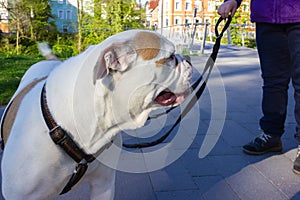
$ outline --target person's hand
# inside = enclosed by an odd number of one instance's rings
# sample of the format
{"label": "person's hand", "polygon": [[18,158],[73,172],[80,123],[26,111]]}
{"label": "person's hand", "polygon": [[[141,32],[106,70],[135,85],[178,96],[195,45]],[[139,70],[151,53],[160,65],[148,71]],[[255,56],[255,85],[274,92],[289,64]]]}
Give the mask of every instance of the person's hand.
{"label": "person's hand", "polygon": [[226,18],[229,16],[230,13],[232,17],[233,17],[237,9],[237,1],[235,0],[229,0],[220,5],[219,9],[218,10],[218,14],[222,16],[221,17],[225,19]]}

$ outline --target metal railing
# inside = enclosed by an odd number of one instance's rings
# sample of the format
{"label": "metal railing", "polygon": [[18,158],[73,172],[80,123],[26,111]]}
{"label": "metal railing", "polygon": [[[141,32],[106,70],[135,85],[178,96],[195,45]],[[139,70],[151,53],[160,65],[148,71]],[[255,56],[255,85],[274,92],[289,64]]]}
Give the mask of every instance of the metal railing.
{"label": "metal railing", "polygon": [[[193,24],[180,24],[172,26],[164,27],[163,26],[163,30],[157,29],[156,31],[160,33],[172,42],[174,43],[177,52],[187,51],[191,53],[204,54],[205,45],[207,41],[213,42],[215,34],[214,31],[214,26],[209,23],[195,23]],[[249,29],[254,30],[254,25],[249,25],[241,24],[243,25],[235,24],[231,24],[230,27],[239,27],[241,28],[238,34],[241,38],[243,47],[245,44],[245,39],[250,39],[248,38],[255,39],[255,31],[249,31]],[[230,30],[231,29],[227,29],[225,36],[227,39],[227,44],[232,44],[232,40]],[[196,46],[194,45],[195,41],[198,42]],[[222,25],[219,26],[222,28]],[[199,46],[200,43],[200,48]]]}

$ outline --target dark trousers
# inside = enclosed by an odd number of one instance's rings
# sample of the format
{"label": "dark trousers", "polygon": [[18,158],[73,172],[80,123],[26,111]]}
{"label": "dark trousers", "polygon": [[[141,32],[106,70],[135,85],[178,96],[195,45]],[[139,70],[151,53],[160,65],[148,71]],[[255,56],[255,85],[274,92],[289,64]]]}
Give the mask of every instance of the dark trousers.
{"label": "dark trousers", "polygon": [[295,108],[295,117],[297,125],[295,135],[300,143],[300,23],[286,24],[278,24],[256,23],[256,34],[257,46],[260,60],[263,82],[263,89],[262,106],[263,116],[260,120],[260,128],[266,133],[281,136],[284,132],[284,125],[287,111],[288,93],[288,87],[291,79],[294,88]]}

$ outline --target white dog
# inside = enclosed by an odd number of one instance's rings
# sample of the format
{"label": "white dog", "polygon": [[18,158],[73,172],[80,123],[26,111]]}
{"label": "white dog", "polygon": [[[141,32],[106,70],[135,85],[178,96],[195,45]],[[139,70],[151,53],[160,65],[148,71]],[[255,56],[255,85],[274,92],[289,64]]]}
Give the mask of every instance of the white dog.
{"label": "white dog", "polygon": [[[118,133],[124,129],[135,129],[144,125],[149,113],[155,109],[167,106],[175,106],[182,102],[190,92],[191,66],[182,56],[176,54],[173,44],[155,32],[140,30],[131,30],[112,36],[101,43],[90,47],[84,52],[63,62],[55,59],[50,49],[44,48],[42,50],[48,59],[35,64],[26,72],[16,92],[6,109],[1,122],[1,133],[4,144],[4,150],[2,162],[2,189],[3,195],[7,200],[30,199],[49,199],[59,195],[68,183],[77,170],[75,179],[86,180],[91,184],[91,199],[114,199],[115,170],[108,167],[95,158],[105,152],[109,152],[113,145],[121,146],[121,138]],[[118,161],[118,154],[112,154],[112,158]],[[85,173],[88,162],[90,166]]]}

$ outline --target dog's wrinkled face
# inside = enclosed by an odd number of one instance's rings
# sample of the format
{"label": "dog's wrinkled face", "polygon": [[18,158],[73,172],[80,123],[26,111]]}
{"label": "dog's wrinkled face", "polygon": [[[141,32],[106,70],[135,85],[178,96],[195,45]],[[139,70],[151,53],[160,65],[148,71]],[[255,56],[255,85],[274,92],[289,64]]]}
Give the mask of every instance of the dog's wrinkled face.
{"label": "dog's wrinkled face", "polygon": [[175,53],[174,45],[169,41],[155,32],[145,31],[128,31],[120,34],[115,37],[109,39],[113,42],[102,52],[94,70],[94,84],[101,84],[108,88],[111,93],[111,101],[118,119],[117,121],[125,121],[128,117],[134,120],[136,124],[134,127],[131,125],[125,127],[129,128],[135,128],[144,124],[148,116],[149,112],[157,108],[168,106],[174,106],[179,104],[184,101],[186,97],[191,93],[190,84],[192,68],[190,62],[180,55]]}

